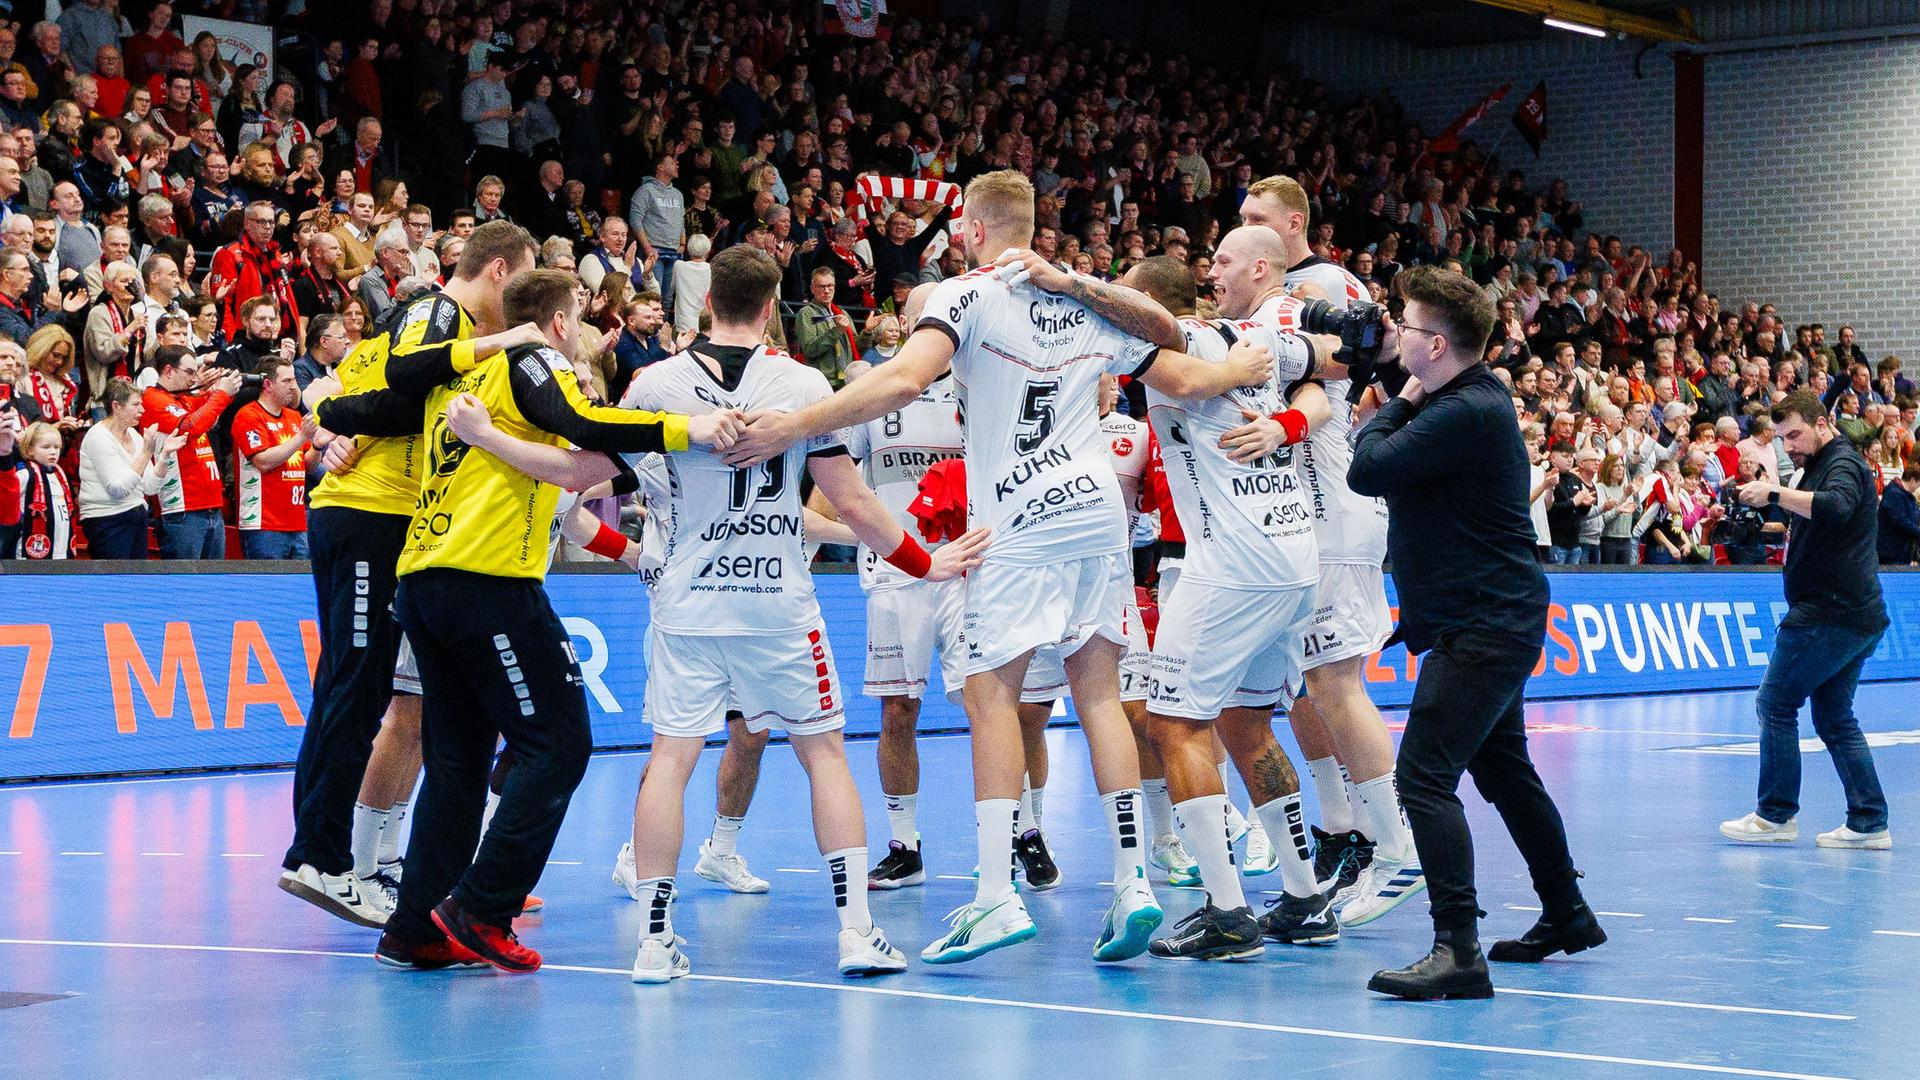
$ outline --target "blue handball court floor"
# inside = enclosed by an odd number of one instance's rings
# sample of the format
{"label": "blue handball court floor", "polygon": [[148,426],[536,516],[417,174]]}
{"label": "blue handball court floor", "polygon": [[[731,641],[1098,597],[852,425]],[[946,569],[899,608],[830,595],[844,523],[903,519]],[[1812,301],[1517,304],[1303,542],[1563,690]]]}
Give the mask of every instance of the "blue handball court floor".
{"label": "blue handball court floor", "polygon": [[[568,1076],[1124,1078],[1154,1075],[1380,1078],[1919,1077],[1920,870],[1912,861],[1920,750],[1913,683],[1863,686],[1858,701],[1893,808],[1894,852],[1817,850],[1812,834],[1840,823],[1843,807],[1830,764],[1809,738],[1800,844],[1752,849],[1722,842],[1715,825],[1750,810],[1757,760],[1750,692],[1548,703],[1528,710],[1535,756],[1565,814],[1586,887],[1613,940],[1604,948],[1537,967],[1496,967],[1492,1002],[1401,1004],[1363,990],[1372,971],[1416,959],[1430,941],[1422,901],[1320,950],[1273,947],[1257,962],[1213,966],[1140,960],[1102,968],[1089,959],[1111,876],[1106,829],[1077,731],[1054,731],[1044,818],[1067,884],[1029,901],[1041,936],[973,963],[854,984],[836,976],[831,896],[812,843],[803,777],[789,750],[774,746],[741,845],[772,894],[734,897],[692,876],[693,849],[711,814],[713,751],[694,781],[677,919],[696,974],[668,987],[637,987],[627,978],[642,912],[608,881],[644,758],[613,753],[594,760],[539,888],[547,910],[519,927],[548,960],[538,975],[389,972],[369,959],[375,937],[299,903],[274,888],[289,821],[286,771],[0,788],[0,1077],[564,1077]],[[967,739],[924,739],[921,821],[930,878],[926,887],[873,896],[875,916],[910,956],[940,931],[944,914],[970,897],[973,836]],[[1535,918],[1523,868],[1496,818],[1469,788],[1464,794],[1477,836],[1484,939],[1515,933]],[[877,853],[886,841],[871,742],[849,744]],[[1198,900],[1156,881],[1171,923]],[[1256,903],[1277,880],[1249,879]]]}

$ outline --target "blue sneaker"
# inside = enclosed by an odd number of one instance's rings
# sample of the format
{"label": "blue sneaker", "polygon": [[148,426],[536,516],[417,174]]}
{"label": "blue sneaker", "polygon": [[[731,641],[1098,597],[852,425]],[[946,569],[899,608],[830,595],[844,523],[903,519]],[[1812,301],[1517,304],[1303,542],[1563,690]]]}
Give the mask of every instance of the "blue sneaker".
{"label": "blue sneaker", "polygon": [[1163,912],[1142,874],[1118,890],[1107,913],[1102,933],[1096,945],[1093,957],[1100,962],[1118,962],[1138,956],[1146,951],[1155,932],[1163,922]]}
{"label": "blue sneaker", "polygon": [[947,920],[951,928],[947,934],[922,950],[921,957],[927,964],[952,964],[972,960],[992,951],[1032,939],[1037,931],[1017,893],[1009,891],[1004,898],[982,906],[975,902],[963,905],[949,914]]}

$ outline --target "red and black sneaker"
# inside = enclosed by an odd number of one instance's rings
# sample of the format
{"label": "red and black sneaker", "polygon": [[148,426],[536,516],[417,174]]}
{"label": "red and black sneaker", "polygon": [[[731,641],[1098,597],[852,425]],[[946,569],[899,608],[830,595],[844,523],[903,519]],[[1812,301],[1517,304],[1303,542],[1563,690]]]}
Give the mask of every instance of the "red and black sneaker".
{"label": "red and black sneaker", "polygon": [[376,960],[383,965],[397,968],[423,971],[438,970],[450,967],[485,967],[487,962],[468,948],[444,937],[437,941],[423,944],[410,942],[397,938],[391,931],[382,934],[375,953]]}
{"label": "red and black sneaker", "polygon": [[539,969],[543,960],[538,952],[520,944],[512,930],[495,926],[472,917],[450,896],[432,911],[433,922],[454,942],[466,948],[494,967],[512,973],[531,973]]}

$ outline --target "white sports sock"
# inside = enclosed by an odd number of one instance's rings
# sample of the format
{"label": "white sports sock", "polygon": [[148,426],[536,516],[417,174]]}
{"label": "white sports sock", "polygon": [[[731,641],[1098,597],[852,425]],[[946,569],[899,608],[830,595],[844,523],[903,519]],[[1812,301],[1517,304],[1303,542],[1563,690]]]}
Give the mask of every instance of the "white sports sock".
{"label": "white sports sock", "polygon": [[1035,794],[1028,778],[1023,775],[1022,793],[1018,804],[1012,832],[1016,838],[1027,830],[1038,827],[1033,824],[1035,813],[1033,802]]}
{"label": "white sports sock", "polygon": [[977,837],[979,876],[976,889],[976,904],[982,906],[998,901],[1013,890],[1013,824],[1019,803],[1017,799],[985,799],[976,802]]}
{"label": "white sports sock", "polygon": [[1218,763],[1218,770],[1227,799],[1225,810],[1227,825],[1231,835],[1241,833],[1246,825],[1245,817],[1239,809],[1233,805],[1231,780],[1232,774],[1232,766],[1229,760]]}
{"label": "white sports sock", "polygon": [[1272,840],[1286,894],[1302,899],[1314,896],[1318,891],[1306,838],[1306,827],[1302,816],[1300,794],[1296,792],[1260,806],[1256,810]]}
{"label": "white sports sock", "polygon": [[402,828],[409,812],[409,801],[403,799],[395,802],[391,808],[390,815],[380,835],[377,861],[383,865],[399,861],[402,857],[400,843]]}
{"label": "white sports sock", "polygon": [[1376,842],[1376,857],[1399,860],[1415,857],[1415,850],[1410,830],[1403,816],[1394,782],[1394,774],[1390,772],[1355,786],[1357,797],[1362,831]]}
{"label": "white sports sock", "polygon": [[377,871],[379,847],[382,833],[387,826],[390,811],[376,809],[356,802],[353,812],[350,845],[353,873],[362,878],[369,878]]}
{"label": "white sports sock", "polygon": [[1152,840],[1155,845],[1177,839],[1173,815],[1173,809],[1166,779],[1143,779],[1143,793],[1152,832]]}
{"label": "white sports sock", "polygon": [[868,849],[864,846],[837,850],[823,855],[832,885],[835,905],[841,927],[854,929],[863,933],[872,929],[873,924],[868,905],[867,889]]}
{"label": "white sports sock", "polygon": [[639,895],[647,897],[648,915],[641,935],[642,939],[654,939],[671,943],[673,939],[671,919],[671,905],[674,894],[674,878],[670,876],[643,879],[639,880],[636,891]]}
{"label": "white sports sock", "polygon": [[1145,853],[1139,821],[1144,801],[1140,788],[1129,788],[1102,794],[1102,801],[1107,817],[1114,848],[1114,883],[1116,888],[1126,888],[1131,881],[1145,879]]}
{"label": "white sports sock", "polygon": [[732,817],[716,814],[709,839],[709,851],[716,856],[725,856],[734,854],[737,847],[737,839],[744,822],[744,817]]}
{"label": "white sports sock", "polygon": [[1204,884],[1212,902],[1219,907],[1230,910],[1248,906],[1228,838],[1226,811],[1227,801],[1225,795],[1205,795],[1185,801],[1175,807],[1180,836],[1199,867]]}
{"label": "white sports sock", "polygon": [[1348,799],[1343,770],[1334,756],[1308,761],[1319,805],[1322,829],[1332,835],[1351,831],[1355,826],[1355,815]]}
{"label": "white sports sock", "polygon": [[1044,788],[1030,788],[1027,794],[1031,812],[1027,820],[1031,823],[1023,827],[1022,832],[1027,828],[1044,832],[1043,819],[1043,810]]}
{"label": "white sports sock", "polygon": [[917,793],[895,794],[882,792],[891,832],[891,839],[900,843],[910,850],[916,850],[920,841],[917,831]]}

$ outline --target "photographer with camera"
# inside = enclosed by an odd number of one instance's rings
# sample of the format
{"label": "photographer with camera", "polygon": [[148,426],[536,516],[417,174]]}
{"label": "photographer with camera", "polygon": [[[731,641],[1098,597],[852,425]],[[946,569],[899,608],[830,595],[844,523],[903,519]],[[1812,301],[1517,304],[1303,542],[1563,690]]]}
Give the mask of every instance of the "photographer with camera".
{"label": "photographer with camera", "polygon": [[1797,840],[1801,758],[1798,728],[1799,709],[1811,698],[1813,727],[1833,759],[1849,807],[1844,825],[1818,836],[1819,847],[1886,850],[1891,847],[1887,805],[1869,749],[1851,707],[1865,661],[1874,653],[1889,623],[1879,584],[1876,546],[1878,505],[1873,474],[1865,459],[1839,432],[1817,396],[1803,391],[1788,396],[1772,409],[1775,430],[1801,474],[1792,488],[1757,480],[1740,486],[1738,500],[1746,508],[1777,507],[1792,516],[1783,580],[1787,608],[1755,703],[1761,728],[1757,811],[1720,825],[1723,836],[1742,843],[1789,843]]}
{"label": "photographer with camera", "polygon": [[158,385],[143,391],[141,428],[155,427],[169,434],[184,434],[187,441],[177,452],[177,466],[166,475],[159,496],[161,512],[161,551],[164,559],[224,559],[225,548],[222,483],[218,460],[207,436],[242,386],[240,372],[208,368],[205,359],[177,346],[159,346],[152,355],[152,365],[158,372]]}
{"label": "photographer with camera", "polygon": [[1720,511],[1708,540],[1722,547],[1731,565],[1761,565],[1766,563],[1769,545],[1784,544],[1787,534],[1786,515],[1776,506],[1763,506],[1757,509],[1742,505],[1739,499],[1739,491],[1744,486],[1762,480],[1760,465],[1756,460],[1742,457],[1737,463],[1735,479],[1722,486],[1719,498]]}
{"label": "photographer with camera", "polygon": [[1463,770],[1497,809],[1527,863],[1544,914],[1523,937],[1497,943],[1489,954],[1496,961],[1537,962],[1556,952],[1576,952],[1603,944],[1607,937],[1581,895],[1560,815],[1529,758],[1522,713],[1523,689],[1539,655],[1547,621],[1548,588],[1536,558],[1528,508],[1529,468],[1507,388],[1480,359],[1495,316],[1491,300],[1465,276],[1422,266],[1396,276],[1406,309],[1382,355],[1398,354],[1408,380],[1359,433],[1348,479],[1356,493],[1386,498],[1389,511],[1388,547],[1401,608],[1397,636],[1412,654],[1424,654],[1397,762],[1396,779],[1430,891],[1435,940],[1431,953],[1408,968],[1375,974],[1369,989],[1411,999],[1491,998],[1494,989],[1478,942],[1473,847],[1457,789]]}

